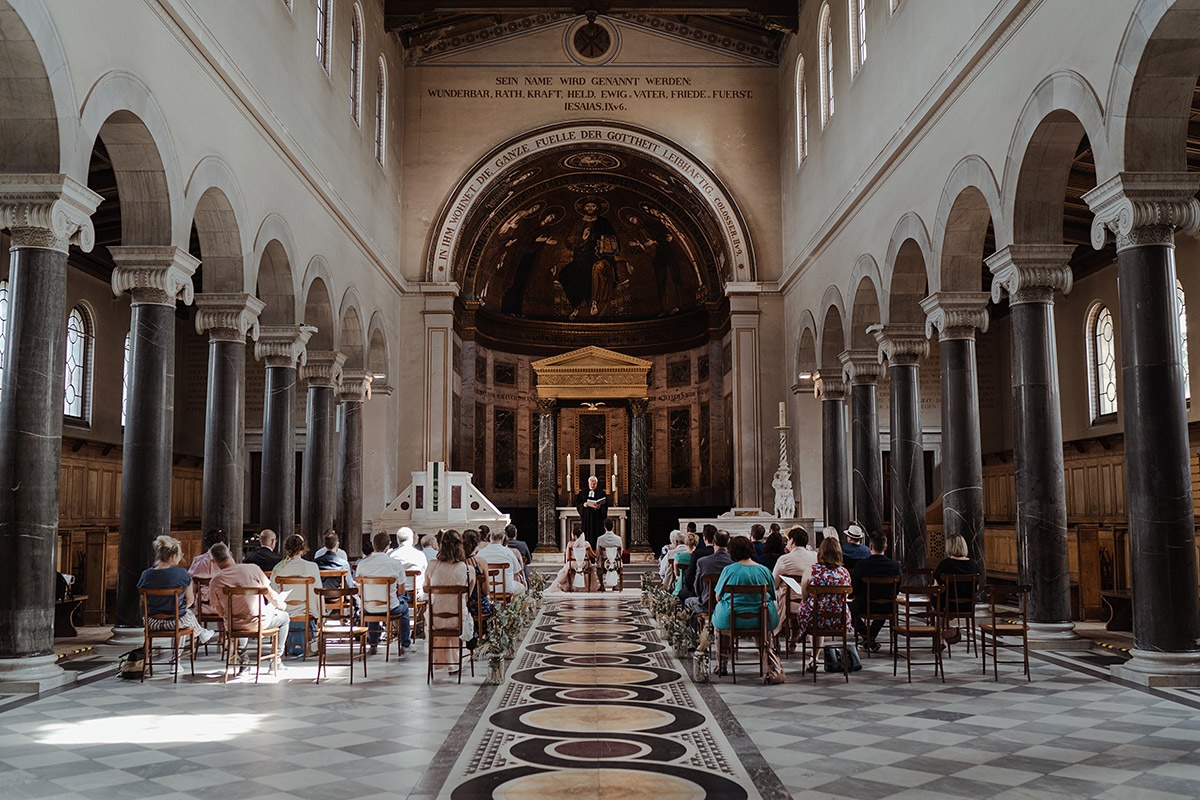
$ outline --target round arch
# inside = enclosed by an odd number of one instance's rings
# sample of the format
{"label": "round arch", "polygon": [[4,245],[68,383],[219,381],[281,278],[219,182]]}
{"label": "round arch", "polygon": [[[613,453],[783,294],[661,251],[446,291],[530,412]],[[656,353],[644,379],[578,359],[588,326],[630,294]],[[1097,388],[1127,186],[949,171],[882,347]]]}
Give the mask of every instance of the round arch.
{"label": "round arch", "polygon": [[847,316],[844,300],[840,291],[836,286],[829,286],[826,291],[821,303],[821,325],[818,343],[819,369],[841,369],[840,355],[846,348],[846,334],[845,323]]}
{"label": "round arch", "polygon": [[868,254],[863,254],[857,261],[851,276],[850,288],[853,298],[853,302],[850,308],[850,324],[849,345],[851,349],[861,350],[866,349],[875,350],[877,345],[874,337],[867,333],[867,327],[881,323],[881,280],[878,266],[874,258]]}
{"label": "round arch", "polygon": [[318,328],[309,341],[309,351],[333,351],[338,349],[340,331],[332,302],[333,286],[327,263],[323,257],[318,255],[313,257],[306,270],[303,285],[304,301],[302,323]]}
{"label": "round arch", "polygon": [[376,310],[371,317],[367,332],[367,369],[373,373],[373,389],[386,387],[391,385],[390,350],[386,322],[381,311]]}
{"label": "round arch", "polygon": [[818,331],[815,317],[810,309],[803,309],[798,334],[796,338],[796,352],[793,361],[796,368],[796,379],[801,380],[811,377],[818,367],[817,347]]}
{"label": "round arch", "polygon": [[228,166],[218,156],[207,156],[198,163],[188,180],[184,202],[185,214],[195,225],[200,242],[203,259],[205,288],[210,292],[253,292],[253,284],[247,286],[246,259],[252,248],[241,221],[246,219],[244,200],[237,182]]}
{"label": "round arch", "polygon": [[366,359],[366,339],[360,300],[356,289],[352,285],[344,293],[340,304],[338,317],[342,323],[339,339],[339,350],[346,355],[345,369],[365,369],[367,364]]}
{"label": "round arch", "polygon": [[914,212],[907,212],[898,222],[890,239],[882,277],[884,289],[881,293],[881,310],[885,312],[884,322],[889,323],[924,323],[925,316],[919,304],[928,295],[928,287],[937,284],[933,268],[934,262],[929,234],[923,220]]}
{"label": "round arch", "polygon": [[961,160],[952,171],[941,196],[933,237],[937,282],[930,281],[929,292],[948,291],[978,291],[980,287],[983,245],[989,221],[996,233],[996,249],[1006,246],[1010,241],[1001,238],[1001,231],[1009,229],[1004,225],[998,185],[990,166],[978,155],[970,155]]}
{"label": "round arch", "polygon": [[263,325],[286,325],[295,324],[298,317],[295,283],[292,267],[295,262],[295,246],[290,230],[283,218],[276,214],[270,214],[260,225],[254,245],[252,263],[253,272],[248,283],[257,297],[266,303],[260,319]]}

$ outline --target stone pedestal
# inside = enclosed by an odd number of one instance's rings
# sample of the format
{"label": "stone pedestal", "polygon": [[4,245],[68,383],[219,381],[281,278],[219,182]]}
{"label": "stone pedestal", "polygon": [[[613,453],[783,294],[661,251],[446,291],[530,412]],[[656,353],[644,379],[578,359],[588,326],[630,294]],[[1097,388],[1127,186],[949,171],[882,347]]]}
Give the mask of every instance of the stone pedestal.
{"label": "stone pedestal", "polygon": [[844,378],[839,370],[832,373],[821,371],[815,377],[817,395],[822,402],[822,442],[823,512],[825,525],[834,527],[842,534],[848,526],[848,503],[844,403],[846,390]]}
{"label": "stone pedestal", "polygon": [[1014,423],[1015,476],[1018,554],[1020,581],[1032,587],[1029,599],[1030,640],[1054,646],[1074,639],[1071,617],[1067,524],[1059,382],[1054,321],[1054,292],[1069,293],[1073,279],[1069,264],[1074,245],[1012,245],[988,258],[988,265],[994,276],[992,299],[998,303],[1006,291],[1010,297]]}
{"label": "stone pedestal", "polygon": [[982,292],[940,292],[926,298],[921,304],[927,315],[927,335],[938,329],[941,360],[942,425],[943,448],[942,467],[944,534],[959,534],[966,540],[969,554],[979,573],[979,591],[986,583],[986,564],[984,542],[984,517],[975,333],[987,330],[989,294]]}
{"label": "stone pedestal", "polygon": [[202,526],[204,531],[219,529],[226,531],[231,552],[236,560],[241,561],[242,549],[244,473],[243,456],[244,431],[246,336],[258,337],[258,317],[266,304],[250,294],[201,294],[195,296],[197,307],[196,325],[198,334],[209,334],[209,356],[205,432]]}
{"label": "stone pedestal", "polygon": [[11,232],[8,315],[0,401],[0,548],[7,554],[0,564],[0,692],[35,692],[75,680],[75,675],[58,668],[53,648],[53,633],[64,381],[67,255],[71,242],[90,252],[94,240],[90,215],[102,198],[65,175],[0,175],[0,224]]}
{"label": "stone pedestal", "polygon": [[852,489],[854,517],[868,533],[883,533],[883,485],[877,409],[877,384],[881,371],[877,350],[867,350],[849,350],[841,353],[841,361],[850,385],[851,434],[852,450]]}
{"label": "stone pedestal", "polygon": [[922,324],[895,324],[886,326],[874,326],[869,330],[879,343],[879,354],[888,361],[890,392],[890,447],[891,515],[894,556],[906,570],[927,568],[926,525],[926,490],[924,470],[924,454],[920,406],[919,361],[928,356],[928,342]]}
{"label": "stone pedestal", "polygon": [[118,295],[128,292],[132,295],[131,348],[123,452],[115,639],[122,640],[141,636],[142,616],[137,583],[143,570],[153,565],[152,544],[155,538],[171,532],[171,491],[173,456],[173,435],[175,328],[175,308],[177,298],[191,304],[193,297],[191,278],[200,261],[174,246],[131,246],[108,248],[116,264],[112,277],[113,292]]}
{"label": "stone pedestal", "polygon": [[556,516],[558,478],[557,461],[557,401],[552,398],[542,398],[537,401],[537,411],[539,416],[538,459],[538,538],[537,543],[539,548],[552,550],[556,548]]}
{"label": "stone pedestal", "polygon": [[339,402],[341,435],[338,452],[336,529],[342,541],[348,544],[360,541],[363,530],[363,405],[371,394],[372,373],[364,370],[344,370],[337,398]]}
{"label": "stone pedestal", "polygon": [[306,363],[301,370],[301,378],[308,387],[305,450],[302,479],[301,516],[301,532],[308,544],[309,552],[313,552],[320,547],[323,534],[333,527],[337,506],[336,494],[335,459],[336,394],[346,356],[340,352],[324,351],[309,351]]}
{"label": "stone pedestal", "polygon": [[1200,185],[1200,174],[1122,173],[1084,195],[1094,214],[1092,245],[1101,248],[1110,229],[1116,236],[1120,301],[1122,373],[1122,407],[1125,435],[1125,472],[1132,575],[1132,600],[1135,647],[1130,662],[1112,669],[1114,676],[1150,686],[1200,686],[1200,603],[1197,596],[1197,569],[1185,389],[1185,368],[1182,360],[1175,282],[1174,241],[1176,229],[1192,235],[1200,228],[1200,205],[1194,197]]}
{"label": "stone pedestal", "polygon": [[630,549],[649,550],[649,504],[648,500],[649,480],[648,447],[650,434],[649,430],[648,399],[633,399],[630,404],[631,415],[630,480],[630,514],[631,528]]}
{"label": "stone pedestal", "polygon": [[261,528],[275,530],[281,540],[295,530],[295,431],[293,413],[298,363],[303,364],[306,358],[306,344],[317,329],[310,326],[261,326],[259,339],[255,344],[255,358],[266,363],[264,408],[260,514]]}

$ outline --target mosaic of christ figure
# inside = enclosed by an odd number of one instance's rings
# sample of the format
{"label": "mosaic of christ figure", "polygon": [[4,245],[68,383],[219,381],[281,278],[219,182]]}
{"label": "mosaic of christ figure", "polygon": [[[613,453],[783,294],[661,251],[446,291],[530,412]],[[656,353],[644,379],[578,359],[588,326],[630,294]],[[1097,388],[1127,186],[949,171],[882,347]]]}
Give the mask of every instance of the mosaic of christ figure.
{"label": "mosaic of christ figure", "polygon": [[619,278],[617,259],[621,249],[617,234],[611,222],[604,215],[608,209],[608,203],[601,198],[585,197],[575,205],[581,216],[574,224],[566,240],[571,258],[558,266],[557,281],[572,309],[569,319],[575,319],[585,313],[591,317],[602,315],[611,301]]}

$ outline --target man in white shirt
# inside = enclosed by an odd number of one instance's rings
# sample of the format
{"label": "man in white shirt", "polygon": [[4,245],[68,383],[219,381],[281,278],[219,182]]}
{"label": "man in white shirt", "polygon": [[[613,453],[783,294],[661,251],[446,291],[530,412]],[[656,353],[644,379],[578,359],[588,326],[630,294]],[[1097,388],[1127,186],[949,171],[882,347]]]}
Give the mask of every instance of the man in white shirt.
{"label": "man in white shirt", "polygon": [[671,532],[669,538],[669,544],[663,548],[662,554],[659,563],[659,570],[660,578],[665,581],[670,571],[670,565],[673,560],[676,553],[680,552],[681,548],[686,549],[682,542],[682,532],[678,529]]}
{"label": "man in white shirt", "polygon": [[[390,537],[385,531],[378,531],[372,538],[374,553],[357,561],[355,573],[358,577],[393,577],[397,578],[386,601],[392,605],[391,613],[401,618],[401,643],[400,654],[407,652],[411,648],[409,607],[402,588],[405,584],[405,565],[399,560],[391,557],[387,552],[390,542]],[[377,586],[366,593],[366,610],[370,613],[384,613],[386,606]],[[380,623],[371,622],[368,626],[370,630],[368,641],[371,654],[376,653],[382,629]]]}
{"label": "man in white shirt", "polygon": [[412,578],[408,578],[405,583],[408,591],[416,590],[416,600],[425,600],[424,577],[428,564],[428,560],[425,554],[414,546],[414,531],[408,527],[401,527],[396,534],[399,545],[389,553],[390,557],[399,561],[403,564],[405,570],[418,570],[420,574]]}
{"label": "man in white shirt", "polygon": [[323,535],[322,539],[324,546],[316,550],[312,557],[314,561],[322,557],[326,552],[330,552],[343,561],[348,561],[347,553],[339,546],[340,542],[338,534],[332,529],[327,529]]}
{"label": "man in white shirt", "polygon": [[522,583],[523,565],[519,556],[505,544],[505,535],[504,530],[489,532],[489,544],[478,551],[477,557],[482,559],[490,565],[508,564],[509,568],[505,574],[505,582],[504,591],[510,594],[517,595],[526,592],[526,586]]}

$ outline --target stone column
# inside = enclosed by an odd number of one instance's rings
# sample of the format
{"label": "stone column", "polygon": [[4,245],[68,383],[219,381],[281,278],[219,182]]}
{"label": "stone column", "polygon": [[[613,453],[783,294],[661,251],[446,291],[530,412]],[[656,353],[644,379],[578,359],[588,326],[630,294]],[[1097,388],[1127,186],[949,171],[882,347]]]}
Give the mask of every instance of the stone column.
{"label": "stone column", "polygon": [[258,317],[266,304],[251,294],[201,294],[195,296],[197,308],[196,323],[197,333],[209,333],[209,360],[206,411],[202,519],[202,530],[222,529],[226,532],[231,551],[237,560],[241,561],[244,502],[244,476],[243,472],[246,336],[257,339],[259,330]]}
{"label": "stone column", "polygon": [[986,331],[989,319],[987,309],[989,295],[984,292],[939,292],[928,297],[920,304],[927,315],[926,332],[931,336],[934,328],[938,330],[941,359],[943,520],[945,535],[958,534],[963,537],[980,576],[979,585],[980,595],[986,582],[982,469],[975,338],[976,330]]}
{"label": "stone column", "polygon": [[1120,298],[1122,405],[1135,645],[1130,662],[1112,668],[1114,676],[1149,685],[1200,685],[1200,609],[1197,596],[1197,570],[1189,444],[1175,284],[1174,240],[1176,229],[1193,236],[1200,227],[1200,205],[1194,196],[1200,184],[1200,175],[1167,173],[1121,173],[1083,196],[1095,214],[1091,242],[1099,250],[1110,229],[1116,238]]}
{"label": "stone column", "polygon": [[294,405],[298,364],[305,364],[307,343],[317,329],[311,326],[282,325],[278,326],[261,326],[259,339],[255,343],[255,358],[266,363],[260,498],[260,526],[277,532],[281,540],[295,530],[295,444]]}
{"label": "stone column", "polygon": [[425,388],[425,415],[424,462],[452,462],[453,443],[453,383],[454,309],[458,290],[455,284],[427,284],[422,287],[425,294],[424,320],[425,328],[424,362]]}
{"label": "stone column", "polygon": [[363,370],[344,370],[337,396],[339,402],[341,438],[338,451],[337,506],[336,527],[348,553],[361,551],[361,540],[363,529],[363,404],[371,395],[372,372]]}
{"label": "stone column", "polygon": [[648,452],[650,432],[648,409],[649,401],[643,397],[630,400],[631,420],[630,479],[630,507],[631,529],[629,544],[630,549],[649,551],[649,505],[648,500],[649,476]]}
{"label": "stone column", "polygon": [[1075,245],[1013,245],[986,259],[993,276],[992,300],[998,304],[1007,291],[1011,310],[1011,347],[1013,386],[1016,520],[1020,582],[1033,587],[1028,600],[1030,641],[1044,647],[1060,647],[1078,642],[1090,647],[1075,634],[1071,617],[1067,519],[1059,383],[1054,315],[1054,292],[1070,293],[1072,274],[1069,264]]}
{"label": "stone column", "polygon": [[869,330],[879,343],[879,356],[888,360],[890,391],[890,453],[891,515],[894,556],[905,569],[921,569],[927,567],[926,526],[926,490],[924,470],[924,453],[920,401],[919,361],[928,356],[928,342],[922,324],[873,325]]}
{"label": "stone column", "polygon": [[841,534],[849,525],[848,512],[849,501],[846,477],[845,409],[844,402],[846,392],[845,381],[840,370],[818,372],[815,377],[817,395],[822,402],[823,427],[822,444],[823,494],[823,512],[825,525],[835,527]]}
{"label": "stone column", "polygon": [[877,349],[865,350],[849,350],[842,353],[840,358],[850,386],[852,460],[852,489],[854,517],[869,533],[883,533],[883,485],[877,407],[877,384],[881,371]]}
{"label": "stone column", "polygon": [[762,440],[758,342],[759,323],[758,284],[744,283],[729,283],[726,288],[730,299],[731,319],[730,342],[731,346],[732,418],[728,423],[732,426],[734,503],[736,507],[762,509],[764,492],[762,473],[763,454],[761,444]]}
{"label": "stone column", "polygon": [[321,538],[325,531],[333,527],[337,507],[335,467],[335,438],[336,410],[335,397],[346,355],[333,351],[309,351],[306,363],[301,370],[301,380],[307,384],[307,406],[305,452],[303,463],[301,509],[301,532],[308,544],[310,553],[321,547]]}
{"label": "stone column", "polygon": [[0,176],[0,225],[11,232],[8,315],[0,403],[0,547],[6,555],[0,568],[0,691],[35,692],[75,680],[75,675],[59,668],[53,648],[53,634],[64,382],[67,256],[70,243],[90,252],[95,241],[90,216],[102,198],[66,175],[28,175],[4,174]]}
{"label": "stone column", "polygon": [[537,411],[539,415],[538,462],[538,547],[552,552],[558,549],[556,508],[558,496],[557,433],[557,401],[553,398],[538,398],[537,403]]}
{"label": "stone column", "polygon": [[175,246],[127,246],[109,248],[116,266],[111,277],[114,294],[132,294],[131,347],[123,452],[116,620],[113,636],[116,640],[142,639],[142,618],[137,583],[143,570],[152,565],[152,543],[157,536],[171,533],[171,492],[173,457],[174,359],[177,298],[191,304],[193,297],[192,276],[200,262]]}

